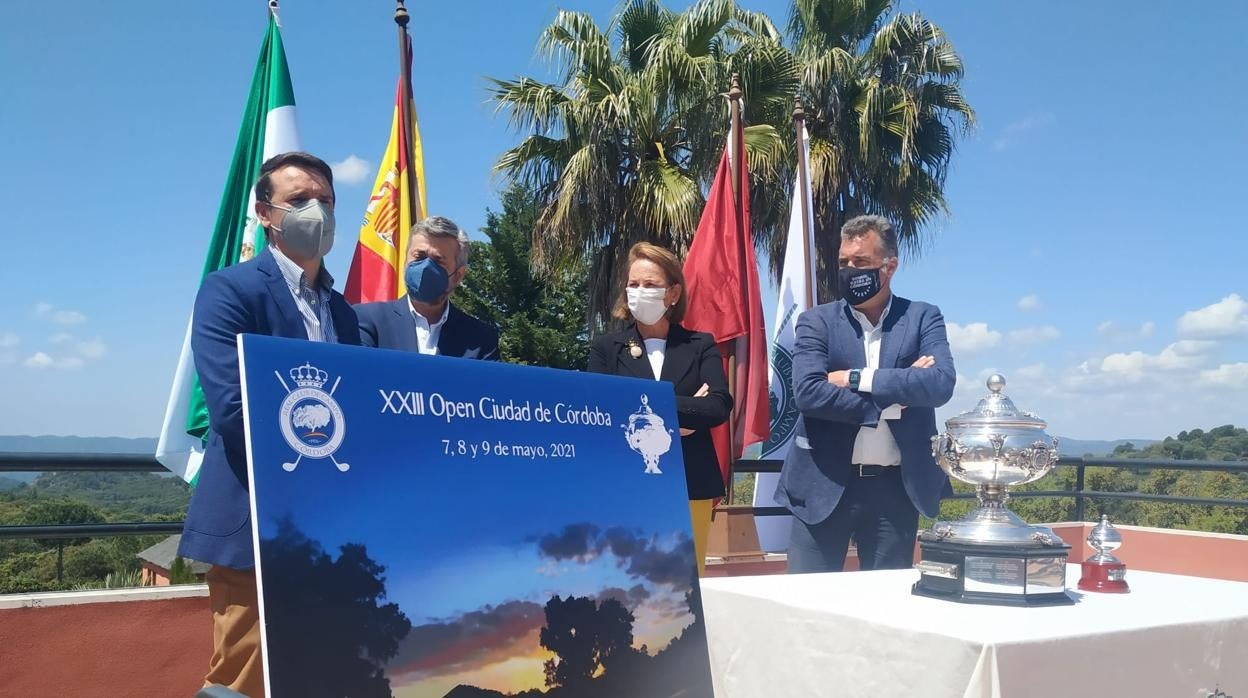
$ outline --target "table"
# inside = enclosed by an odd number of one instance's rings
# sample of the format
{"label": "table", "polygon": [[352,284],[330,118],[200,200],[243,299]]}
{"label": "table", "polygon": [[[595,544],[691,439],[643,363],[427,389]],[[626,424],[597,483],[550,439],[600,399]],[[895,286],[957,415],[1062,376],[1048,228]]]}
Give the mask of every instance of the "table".
{"label": "table", "polygon": [[702,590],[716,698],[769,698],[887,696],[934,698],[1027,698],[1031,697],[1204,698],[1218,688],[1230,698],[1248,698],[1248,583],[1127,570],[1131,593],[1116,595],[1077,592],[1079,565],[1068,565],[1067,584],[1077,603],[1063,607],[1022,608],[963,604],[910,595],[919,573],[909,570],[703,579]]}

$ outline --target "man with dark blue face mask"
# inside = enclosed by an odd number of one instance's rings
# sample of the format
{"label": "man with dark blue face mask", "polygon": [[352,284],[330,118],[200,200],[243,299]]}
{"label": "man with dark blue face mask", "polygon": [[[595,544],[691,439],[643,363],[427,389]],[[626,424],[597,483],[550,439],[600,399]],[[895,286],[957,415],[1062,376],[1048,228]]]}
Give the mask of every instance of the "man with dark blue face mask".
{"label": "man with dark blue face mask", "polygon": [[210,422],[203,462],[190,504],[178,552],[181,557],[213,564],[206,577],[213,616],[214,651],[205,683],[226,686],[252,697],[264,695],[256,584],[253,553],[241,391],[236,337],[243,333],[360,345],[358,322],[349,304],[333,287],[333,279],[323,267],[323,258],[333,246],[335,228],[332,171],[324,161],[306,153],[288,152],[264,161],[255,188],[254,218],[264,230],[265,249],[248,261],[254,245],[239,239],[240,262],[205,276],[194,304],[191,339],[194,363]]}
{"label": "man with dark blue face mask", "polygon": [[898,266],[897,240],[890,222],[878,216],[859,216],[842,226],[837,287],[842,299],[806,310],[797,320],[792,371],[796,404],[801,414],[793,447],[788,451],[774,499],[794,513],[788,553],[789,573],[841,571],[851,538],[855,541],[860,570],[898,569],[912,566],[919,512],[934,518],[942,498],[951,494],[949,480],[933,459],[930,439],[936,432],[935,409],[951,399],[956,376],[942,315],[935,305],[894,296],[890,285]]}
{"label": "man with dark blue face mask", "polygon": [[419,352],[423,354],[499,361],[498,332],[494,327],[461,311],[448,300],[467,272],[469,240],[454,222],[444,217],[435,216],[424,219],[412,227],[409,239],[403,278],[407,293],[399,299],[357,305],[355,309],[359,317],[362,343],[367,346]]}

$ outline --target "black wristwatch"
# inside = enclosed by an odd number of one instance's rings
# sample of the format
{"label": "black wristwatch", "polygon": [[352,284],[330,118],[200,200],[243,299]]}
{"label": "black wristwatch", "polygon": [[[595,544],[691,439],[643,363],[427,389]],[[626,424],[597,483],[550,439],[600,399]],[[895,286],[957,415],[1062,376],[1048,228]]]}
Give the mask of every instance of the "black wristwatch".
{"label": "black wristwatch", "polygon": [[848,385],[851,390],[858,391],[861,377],[861,369],[850,369],[848,376]]}

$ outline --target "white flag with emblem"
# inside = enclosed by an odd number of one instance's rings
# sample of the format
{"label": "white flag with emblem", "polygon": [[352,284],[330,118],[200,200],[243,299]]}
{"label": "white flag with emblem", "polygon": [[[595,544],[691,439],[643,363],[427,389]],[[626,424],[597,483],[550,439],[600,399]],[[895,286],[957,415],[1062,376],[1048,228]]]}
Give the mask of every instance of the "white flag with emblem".
{"label": "white flag with emblem", "polygon": [[[813,217],[807,209],[807,225],[803,227],[802,180],[806,182],[806,201],[813,207],[808,176],[795,178],[788,231],[770,354],[769,386],[771,414],[769,440],[762,445],[761,457],[765,459],[783,460],[794,440],[799,416],[794,400],[792,374],[792,356],[795,340],[795,328],[798,316],[813,304],[814,258],[815,250],[813,240],[804,233],[807,229],[813,237]],[[755,519],[761,549],[767,552],[782,552],[787,550],[791,520],[790,516],[760,516]],[[759,473],[756,477],[753,507],[777,507],[773,496],[780,476],[773,473]],[[803,126],[802,138],[806,154],[805,162],[809,162],[809,136]]]}

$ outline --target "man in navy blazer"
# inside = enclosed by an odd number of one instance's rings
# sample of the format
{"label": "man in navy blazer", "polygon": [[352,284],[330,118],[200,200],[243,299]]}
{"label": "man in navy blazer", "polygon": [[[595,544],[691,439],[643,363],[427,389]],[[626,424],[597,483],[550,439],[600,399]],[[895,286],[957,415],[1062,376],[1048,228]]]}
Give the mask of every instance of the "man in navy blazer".
{"label": "man in navy blazer", "polygon": [[214,651],[204,685],[223,684],[253,698],[263,695],[259,628],[240,379],[236,336],[245,333],[359,345],[358,318],[342,296],[332,288],[333,281],[321,261],[332,245],[334,234],[332,171],[324,161],[303,152],[280,154],[263,163],[255,189],[255,214],[263,227],[268,245],[256,258],[206,275],[195,301],[191,339],[195,366],[209,415],[210,426],[202,467],[194,490],[179,547],[179,556],[213,564],[206,576],[214,620]]}
{"label": "man in navy blazer", "polygon": [[937,515],[941,498],[951,494],[949,480],[933,459],[930,439],[936,432],[935,409],[951,399],[956,376],[942,315],[936,306],[893,296],[890,282],[897,269],[897,240],[890,222],[878,216],[859,216],[844,224],[839,255],[838,285],[843,299],[804,311],[797,321],[793,366],[795,400],[801,415],[794,444],[787,454],[775,498],[794,514],[788,557],[789,573],[841,571],[850,539],[854,539],[861,569],[897,569],[911,566],[919,512],[930,517]]}
{"label": "man in navy blazer", "polygon": [[499,335],[493,326],[461,311],[450,302],[450,295],[466,275],[470,243],[467,236],[452,220],[434,215],[414,225],[409,236],[404,273],[407,294],[397,300],[368,303],[355,306],[360,322],[361,341],[367,346],[470,359],[499,360]]}

